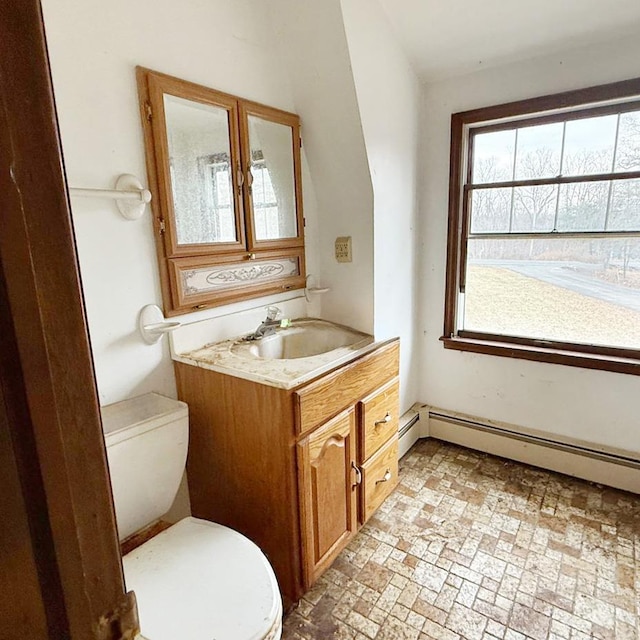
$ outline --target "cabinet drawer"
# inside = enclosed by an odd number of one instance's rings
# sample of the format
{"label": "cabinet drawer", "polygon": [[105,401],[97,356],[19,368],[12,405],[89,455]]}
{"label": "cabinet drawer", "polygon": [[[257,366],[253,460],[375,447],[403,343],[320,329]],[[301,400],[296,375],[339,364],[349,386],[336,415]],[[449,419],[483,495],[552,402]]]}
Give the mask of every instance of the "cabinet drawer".
{"label": "cabinet drawer", "polygon": [[398,431],[399,393],[399,382],[397,377],[362,400],[358,403],[359,427],[359,440],[360,444],[359,455],[359,461],[361,465]]}
{"label": "cabinet drawer", "polygon": [[293,393],[294,410],[296,431],[298,435],[309,432],[349,406],[353,405],[356,400],[370,393],[376,388],[398,375],[399,357],[399,343],[396,339],[383,345],[359,359],[346,365],[299,389]]}
{"label": "cabinet drawer", "polygon": [[360,522],[364,524],[391,492],[398,482],[398,438],[394,438],[362,466],[362,488],[360,508]]}

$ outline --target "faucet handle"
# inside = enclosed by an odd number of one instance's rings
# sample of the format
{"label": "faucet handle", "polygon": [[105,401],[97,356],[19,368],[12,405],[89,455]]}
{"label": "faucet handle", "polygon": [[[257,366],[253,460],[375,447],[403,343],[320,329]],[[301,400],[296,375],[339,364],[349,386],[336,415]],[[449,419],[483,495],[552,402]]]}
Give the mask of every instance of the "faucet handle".
{"label": "faucet handle", "polygon": [[275,306],[270,306],[266,308],[267,314],[267,319],[268,321],[272,321],[276,319],[281,313],[281,309],[279,307]]}

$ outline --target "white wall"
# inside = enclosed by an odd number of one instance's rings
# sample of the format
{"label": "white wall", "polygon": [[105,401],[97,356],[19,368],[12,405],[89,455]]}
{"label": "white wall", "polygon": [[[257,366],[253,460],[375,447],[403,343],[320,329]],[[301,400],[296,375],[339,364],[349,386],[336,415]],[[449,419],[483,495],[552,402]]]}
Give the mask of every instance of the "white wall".
{"label": "white wall", "polygon": [[[282,58],[282,65],[290,74],[292,95],[298,112],[302,118],[302,134],[318,205],[318,235],[321,284],[332,289],[322,298],[322,317],[370,333],[374,331],[373,287],[373,194],[340,4],[340,0],[271,0],[271,15]],[[338,263],[334,256],[334,243],[337,236],[352,236],[353,263]]]}
{"label": "white wall", "polygon": [[[43,0],[43,8],[68,181],[72,187],[110,187],[120,173],[134,173],[146,181],[144,153],[135,78],[136,64],[290,111],[295,110],[288,79],[275,46],[265,3],[255,0],[187,0],[183,2],[72,0]],[[112,202],[100,200],[73,200],[72,208],[100,400],[103,405],[152,390],[175,397],[175,383],[167,342],[152,346],[144,345],[136,331],[137,314],[142,306],[153,302],[162,305],[151,218],[149,214],[137,222],[128,222],[121,218]],[[307,270],[317,271],[315,203],[309,172],[305,163],[303,174],[307,223]],[[182,317],[190,321],[278,300],[274,296]]]}
{"label": "white wall", "polygon": [[416,203],[420,90],[418,79],[399,45],[379,4],[368,0],[342,0],[342,9],[364,138],[373,187],[374,231],[374,332],[377,339],[401,336],[401,412],[407,410],[416,399],[418,382],[417,376],[419,357],[416,351],[414,337],[417,313],[415,276],[417,207]]}
{"label": "white wall", "polygon": [[638,398],[640,394],[640,377],[448,350],[438,341],[442,333],[447,229],[450,115],[455,112],[640,76],[640,39],[628,40],[488,70],[426,86],[423,101],[423,127],[421,135],[423,170],[421,194],[423,258],[420,270],[423,280],[420,292],[421,298],[422,367],[419,398],[432,405],[613,447],[639,452],[638,421]]}

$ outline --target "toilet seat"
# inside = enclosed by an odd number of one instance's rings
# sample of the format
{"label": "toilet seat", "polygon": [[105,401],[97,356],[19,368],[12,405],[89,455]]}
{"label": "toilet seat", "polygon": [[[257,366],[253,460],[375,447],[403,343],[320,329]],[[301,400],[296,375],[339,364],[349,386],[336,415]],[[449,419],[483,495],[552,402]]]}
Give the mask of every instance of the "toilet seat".
{"label": "toilet seat", "polygon": [[123,557],[126,588],[136,592],[142,635],[150,640],[273,640],[280,638],[282,627],[282,604],[275,575],[267,559],[255,544],[237,532],[220,525],[188,516]]}

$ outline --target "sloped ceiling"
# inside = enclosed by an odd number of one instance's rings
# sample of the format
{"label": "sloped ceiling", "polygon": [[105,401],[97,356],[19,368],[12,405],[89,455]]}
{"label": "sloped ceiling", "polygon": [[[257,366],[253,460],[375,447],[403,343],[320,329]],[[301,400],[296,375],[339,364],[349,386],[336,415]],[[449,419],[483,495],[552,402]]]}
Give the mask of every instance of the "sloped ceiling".
{"label": "sloped ceiling", "polygon": [[640,0],[378,0],[419,76],[425,81],[433,81],[490,67],[635,35],[640,38]]}

